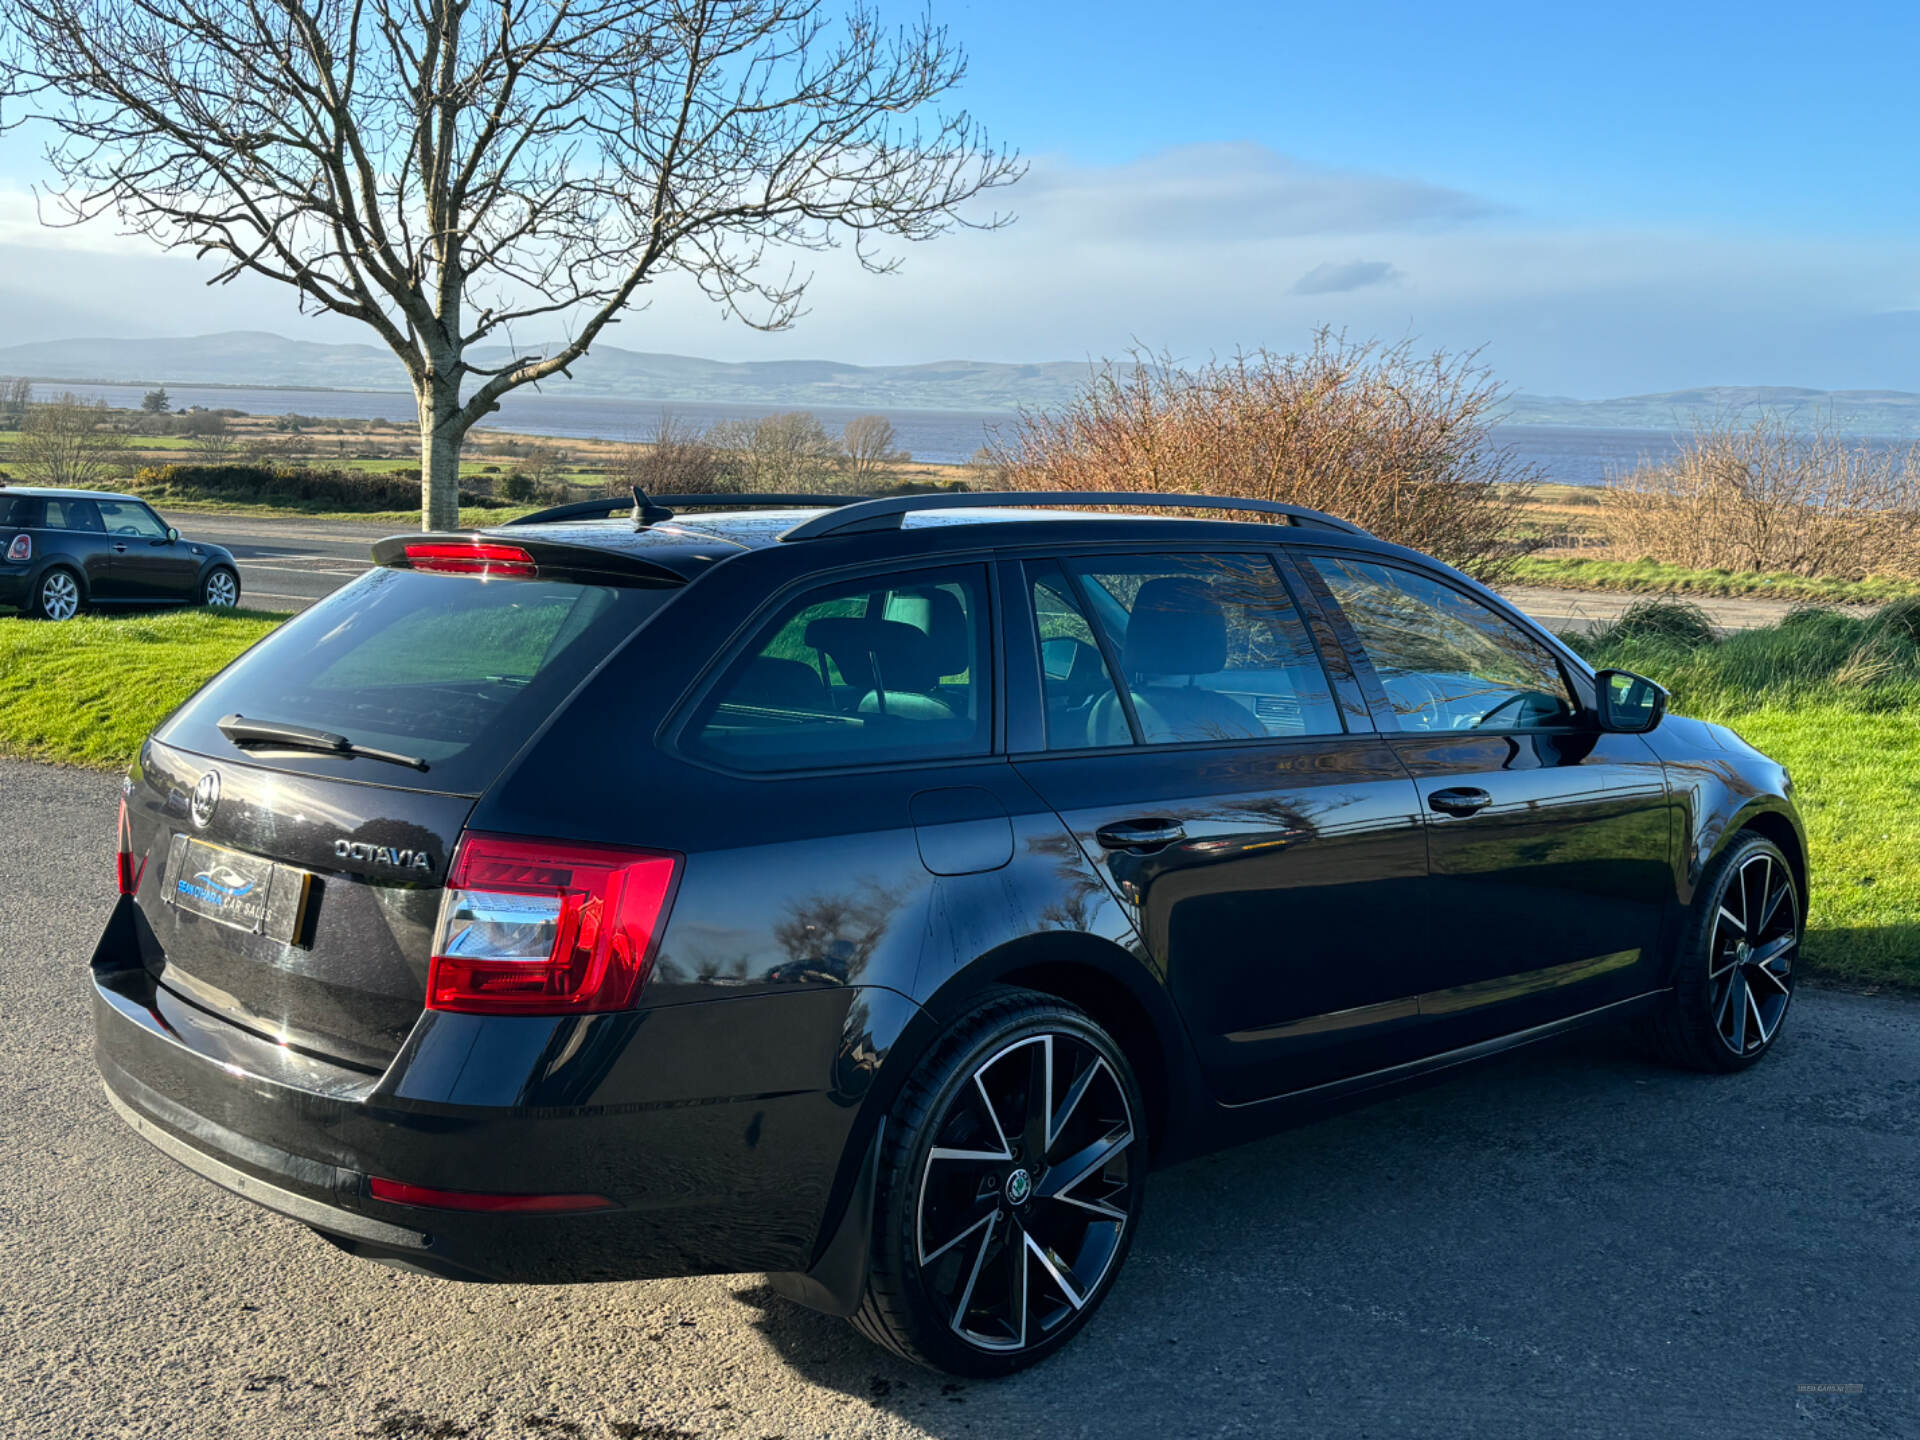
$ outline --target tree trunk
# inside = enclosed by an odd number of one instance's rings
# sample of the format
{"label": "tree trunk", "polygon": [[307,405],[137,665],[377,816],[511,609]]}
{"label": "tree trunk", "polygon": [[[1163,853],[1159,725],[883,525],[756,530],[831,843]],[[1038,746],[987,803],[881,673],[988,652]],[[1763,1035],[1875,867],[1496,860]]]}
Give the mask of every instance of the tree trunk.
{"label": "tree trunk", "polygon": [[421,435],[422,527],[425,531],[446,531],[459,529],[459,468],[464,431],[457,425],[460,406],[457,381],[449,382],[430,374],[417,390]]}

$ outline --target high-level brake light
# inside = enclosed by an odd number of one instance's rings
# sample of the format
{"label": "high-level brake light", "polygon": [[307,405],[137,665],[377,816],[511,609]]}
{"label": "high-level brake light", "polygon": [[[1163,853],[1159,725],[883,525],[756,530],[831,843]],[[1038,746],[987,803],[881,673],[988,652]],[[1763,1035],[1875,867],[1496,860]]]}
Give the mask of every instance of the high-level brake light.
{"label": "high-level brake light", "polygon": [[520,578],[531,578],[538,572],[532,555],[521,547],[475,541],[455,542],[416,542],[405,545],[405,554],[411,568],[422,571]]}
{"label": "high-level brake light", "polygon": [[427,1009],[467,1013],[560,1015],[626,1009],[634,1003],[647,976],[671,900],[680,858],[674,854],[470,833],[461,840],[441,907],[428,973]]}

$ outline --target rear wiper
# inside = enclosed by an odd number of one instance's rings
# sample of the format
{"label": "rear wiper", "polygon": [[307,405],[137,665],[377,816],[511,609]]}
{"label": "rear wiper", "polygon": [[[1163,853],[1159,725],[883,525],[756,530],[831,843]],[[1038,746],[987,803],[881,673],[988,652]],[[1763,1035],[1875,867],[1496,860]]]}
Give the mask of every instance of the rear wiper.
{"label": "rear wiper", "polygon": [[427,760],[393,752],[357,745],[344,736],[289,722],[250,719],[235,712],[217,721],[218,728],[237,746],[269,745],[343,755],[392,763],[425,772],[430,768]]}

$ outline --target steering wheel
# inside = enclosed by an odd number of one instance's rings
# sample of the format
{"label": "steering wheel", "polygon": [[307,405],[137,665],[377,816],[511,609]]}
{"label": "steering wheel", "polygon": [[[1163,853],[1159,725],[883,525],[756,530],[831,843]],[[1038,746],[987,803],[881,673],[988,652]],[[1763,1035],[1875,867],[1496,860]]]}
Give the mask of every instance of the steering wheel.
{"label": "steering wheel", "polygon": [[1510,697],[1472,721],[1468,728],[1482,728],[1503,712],[1536,698],[1534,692],[1523,691]]}
{"label": "steering wheel", "polygon": [[112,534],[132,537],[138,537],[142,532],[134,525],[124,525],[114,528]]}

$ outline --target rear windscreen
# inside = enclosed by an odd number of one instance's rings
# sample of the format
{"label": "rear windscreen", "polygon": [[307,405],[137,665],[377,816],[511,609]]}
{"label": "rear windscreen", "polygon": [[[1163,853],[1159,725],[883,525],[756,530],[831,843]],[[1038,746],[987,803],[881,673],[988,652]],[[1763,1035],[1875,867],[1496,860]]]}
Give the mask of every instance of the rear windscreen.
{"label": "rear windscreen", "polygon": [[[442,575],[376,568],[286,623],[205,686],[157,732],[163,741],[209,756],[229,755],[302,772],[465,794],[479,794],[581,679],[670,595],[672,590]],[[217,726],[222,717],[237,713],[252,720],[288,722],[344,736],[356,745],[418,758],[429,765],[425,772],[375,760],[256,745],[241,750]]]}

